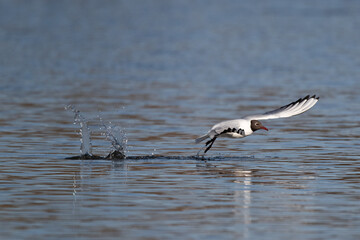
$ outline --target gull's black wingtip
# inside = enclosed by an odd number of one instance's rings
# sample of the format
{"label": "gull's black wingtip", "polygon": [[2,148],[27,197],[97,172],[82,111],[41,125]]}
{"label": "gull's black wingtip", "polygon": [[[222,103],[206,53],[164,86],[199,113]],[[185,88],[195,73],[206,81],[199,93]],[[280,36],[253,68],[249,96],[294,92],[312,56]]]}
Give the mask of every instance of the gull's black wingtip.
{"label": "gull's black wingtip", "polygon": [[320,100],[318,99],[320,98],[315,95],[314,95],[310,98],[313,98],[317,100]]}

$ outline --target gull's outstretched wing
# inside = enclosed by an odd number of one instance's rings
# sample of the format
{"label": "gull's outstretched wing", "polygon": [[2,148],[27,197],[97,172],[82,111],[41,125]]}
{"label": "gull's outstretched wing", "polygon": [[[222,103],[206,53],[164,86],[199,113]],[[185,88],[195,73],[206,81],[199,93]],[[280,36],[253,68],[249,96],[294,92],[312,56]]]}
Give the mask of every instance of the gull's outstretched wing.
{"label": "gull's outstretched wing", "polygon": [[299,99],[289,104],[279,108],[272,111],[267,112],[263,114],[246,116],[244,119],[251,120],[264,120],[268,119],[285,118],[297,115],[303,113],[311,108],[316,104],[319,99],[320,98],[315,96],[315,95],[311,97],[309,95],[307,96]]}

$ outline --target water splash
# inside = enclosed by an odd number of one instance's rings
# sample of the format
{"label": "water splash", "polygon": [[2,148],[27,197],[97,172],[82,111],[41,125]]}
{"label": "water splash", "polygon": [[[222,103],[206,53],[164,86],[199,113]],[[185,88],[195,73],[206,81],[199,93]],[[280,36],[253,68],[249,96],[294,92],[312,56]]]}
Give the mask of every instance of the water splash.
{"label": "water splash", "polygon": [[73,105],[69,105],[65,107],[66,110],[70,110],[71,111],[75,114],[74,117],[74,124],[79,124],[80,126],[80,137],[81,135],[80,142],[81,142],[80,153],[82,156],[87,155],[92,156],[92,150],[91,135],[91,131],[89,127],[88,120],[81,114],[79,110],[77,110]]}
{"label": "water splash", "polygon": [[120,158],[124,158],[126,157],[127,149],[127,139],[125,131],[119,126],[111,123],[112,122],[106,123],[104,123],[101,118],[100,121],[102,125],[103,131],[105,131],[101,134],[104,135],[106,139],[107,140],[111,142],[111,151],[109,155],[105,158],[111,159]]}
{"label": "water splash", "polygon": [[[74,124],[80,124],[80,140],[81,144],[80,151],[81,156],[75,156],[74,159],[125,159],[127,151],[127,139],[125,131],[121,127],[110,122],[106,123],[98,116],[98,120],[100,121],[100,125],[98,124],[89,126],[89,120],[84,117],[73,105],[69,105],[64,108],[75,113],[74,118]],[[110,153],[105,157],[97,156],[92,154],[92,150],[91,133],[95,131],[96,132],[101,132],[101,135],[105,136],[106,140],[111,141],[111,146]]]}

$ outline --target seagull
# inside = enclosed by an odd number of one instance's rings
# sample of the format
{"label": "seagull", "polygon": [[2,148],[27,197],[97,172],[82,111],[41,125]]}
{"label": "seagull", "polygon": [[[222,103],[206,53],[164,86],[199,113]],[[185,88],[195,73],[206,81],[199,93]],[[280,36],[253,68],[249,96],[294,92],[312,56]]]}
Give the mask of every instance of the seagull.
{"label": "seagull", "polygon": [[306,97],[298,99],[298,100],[290,103],[277,109],[260,114],[247,116],[239,119],[224,121],[214,125],[209,132],[199,138],[195,139],[195,143],[199,143],[209,138],[205,145],[198,153],[199,154],[202,149],[206,148],[204,154],[212,147],[216,139],[220,137],[241,138],[246,137],[250,135],[256,131],[262,129],[268,131],[268,129],[258,120],[264,120],[281,118],[285,118],[293,116],[298,115],[305,112],[314,106],[318,101],[319,97],[307,95]]}

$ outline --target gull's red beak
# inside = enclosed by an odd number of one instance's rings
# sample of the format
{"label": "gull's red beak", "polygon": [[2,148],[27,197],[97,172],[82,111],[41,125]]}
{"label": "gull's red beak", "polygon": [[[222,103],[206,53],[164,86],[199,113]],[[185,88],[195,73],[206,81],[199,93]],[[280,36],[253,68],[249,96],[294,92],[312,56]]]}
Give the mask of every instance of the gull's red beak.
{"label": "gull's red beak", "polygon": [[268,131],[268,129],[266,127],[262,126],[260,128],[265,130]]}

